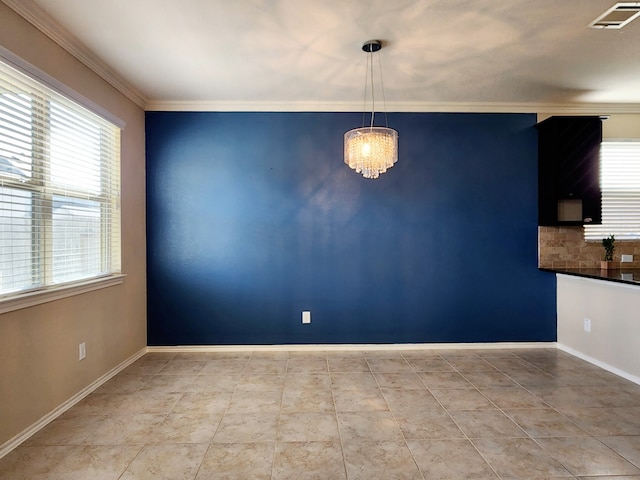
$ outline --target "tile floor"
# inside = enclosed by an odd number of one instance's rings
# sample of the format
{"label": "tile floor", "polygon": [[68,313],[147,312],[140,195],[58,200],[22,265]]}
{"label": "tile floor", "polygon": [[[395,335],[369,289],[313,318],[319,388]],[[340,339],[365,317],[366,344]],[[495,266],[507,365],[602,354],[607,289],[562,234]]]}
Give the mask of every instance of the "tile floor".
{"label": "tile floor", "polygon": [[279,352],[147,354],[9,454],[0,460],[0,479],[121,479],[188,480],[221,479],[540,479],[545,478],[640,479],[640,387],[555,349],[493,350]]}

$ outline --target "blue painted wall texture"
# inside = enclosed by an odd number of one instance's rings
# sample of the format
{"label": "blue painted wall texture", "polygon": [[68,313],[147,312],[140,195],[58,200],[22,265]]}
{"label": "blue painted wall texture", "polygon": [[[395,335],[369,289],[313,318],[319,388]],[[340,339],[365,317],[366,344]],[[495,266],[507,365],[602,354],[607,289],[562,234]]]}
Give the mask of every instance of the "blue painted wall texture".
{"label": "blue painted wall texture", "polygon": [[[400,132],[400,162],[377,180],[364,179],[343,164],[343,132],[362,124],[361,113],[230,113],[148,112],[147,120],[148,344],[157,345],[554,341],[556,337],[555,276],[537,270],[537,141],[534,114],[389,114],[389,124]],[[301,324],[301,311],[312,311],[312,324]]]}

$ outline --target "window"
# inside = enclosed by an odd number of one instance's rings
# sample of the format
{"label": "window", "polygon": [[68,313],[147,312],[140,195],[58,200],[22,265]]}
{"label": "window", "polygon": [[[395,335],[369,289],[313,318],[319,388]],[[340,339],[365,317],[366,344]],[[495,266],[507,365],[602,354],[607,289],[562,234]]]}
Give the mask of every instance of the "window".
{"label": "window", "polygon": [[120,272],[120,128],[107,120],[9,65],[0,61],[0,300],[14,295],[111,275]]}
{"label": "window", "polygon": [[586,240],[599,240],[612,234],[618,239],[640,239],[640,141],[606,141],[601,144],[600,167],[600,182],[602,193],[602,225],[587,225],[584,229]]}

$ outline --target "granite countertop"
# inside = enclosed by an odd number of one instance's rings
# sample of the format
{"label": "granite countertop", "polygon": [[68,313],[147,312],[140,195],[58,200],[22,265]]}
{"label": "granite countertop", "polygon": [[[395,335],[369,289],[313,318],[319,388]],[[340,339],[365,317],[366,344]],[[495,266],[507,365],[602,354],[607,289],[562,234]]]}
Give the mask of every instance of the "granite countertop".
{"label": "granite countertop", "polygon": [[540,268],[540,270],[556,273],[578,276],[627,284],[640,286],[640,268],[627,268],[604,270],[597,268],[581,268],[573,269],[551,268]]}

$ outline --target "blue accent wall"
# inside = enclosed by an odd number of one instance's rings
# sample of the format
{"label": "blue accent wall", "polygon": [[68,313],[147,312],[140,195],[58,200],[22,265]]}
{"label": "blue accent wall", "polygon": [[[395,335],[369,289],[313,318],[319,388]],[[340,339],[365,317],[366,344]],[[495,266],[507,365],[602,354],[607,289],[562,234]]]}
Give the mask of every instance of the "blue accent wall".
{"label": "blue accent wall", "polygon": [[[389,125],[399,131],[399,162],[377,180],[364,179],[343,163],[343,133],[362,124],[362,113],[239,113],[147,112],[148,344],[159,345],[552,341],[556,339],[555,276],[537,269],[537,140],[534,114],[389,114]],[[301,311],[312,311],[312,324],[301,324]]]}

